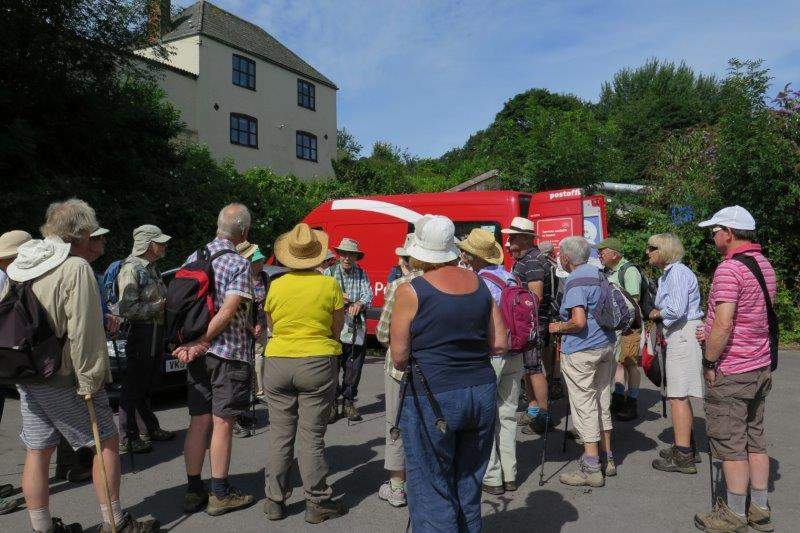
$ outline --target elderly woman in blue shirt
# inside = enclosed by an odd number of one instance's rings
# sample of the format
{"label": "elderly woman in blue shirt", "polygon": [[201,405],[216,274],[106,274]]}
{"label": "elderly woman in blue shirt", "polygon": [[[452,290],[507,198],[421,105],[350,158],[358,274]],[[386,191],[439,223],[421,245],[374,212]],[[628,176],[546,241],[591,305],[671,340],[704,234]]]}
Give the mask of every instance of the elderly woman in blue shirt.
{"label": "elderly woman in blue shirt", "polygon": [[669,400],[675,437],[673,446],[660,452],[660,457],[653,461],[653,467],[662,471],[695,474],[696,470],[692,441],[693,412],[690,398],[704,398],[704,389],[702,367],[702,349],[695,335],[696,331],[702,324],[703,313],[700,309],[701,296],[696,275],[681,261],[684,255],[684,248],[678,237],[672,234],[665,233],[651,236],[647,245],[647,253],[650,265],[663,271],[659,279],[659,285],[654,304],[655,308],[648,318],[662,323],[667,346],[666,361],[666,394]]}

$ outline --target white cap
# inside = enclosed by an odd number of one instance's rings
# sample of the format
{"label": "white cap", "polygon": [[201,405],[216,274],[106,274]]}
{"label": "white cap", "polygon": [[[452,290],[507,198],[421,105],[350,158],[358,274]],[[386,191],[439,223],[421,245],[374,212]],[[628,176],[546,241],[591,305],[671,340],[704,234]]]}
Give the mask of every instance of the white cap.
{"label": "white cap", "polygon": [[433,264],[447,263],[458,259],[459,252],[454,242],[455,227],[452,221],[444,216],[426,214],[415,223],[414,242],[406,248],[407,253],[412,257],[420,261]]}
{"label": "white cap", "polygon": [[755,230],[756,224],[752,215],[743,207],[736,205],[723,208],[715,213],[711,219],[699,223],[698,226],[703,227],[708,227],[717,225],[733,229],[746,230]]}
{"label": "white cap", "polygon": [[104,235],[109,233],[109,231],[111,231],[106,228],[100,227],[93,231],[90,235],[90,237],[96,237]]}

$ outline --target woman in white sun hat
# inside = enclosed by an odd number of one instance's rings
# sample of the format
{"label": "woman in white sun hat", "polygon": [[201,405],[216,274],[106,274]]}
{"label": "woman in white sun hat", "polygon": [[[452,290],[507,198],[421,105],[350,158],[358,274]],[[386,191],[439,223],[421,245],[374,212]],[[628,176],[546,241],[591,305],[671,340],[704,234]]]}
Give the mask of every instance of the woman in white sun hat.
{"label": "woman in white sun hat", "polygon": [[414,241],[408,248],[411,266],[425,273],[398,287],[390,332],[390,347],[394,368],[408,371],[400,411],[400,427],[406,453],[406,491],[414,531],[480,531],[482,527],[481,508],[481,484],[491,452],[496,414],[496,380],[489,357],[507,352],[507,332],[500,312],[485,284],[473,272],[457,267],[459,252],[454,243],[454,224],[444,216],[426,215],[415,223]]}

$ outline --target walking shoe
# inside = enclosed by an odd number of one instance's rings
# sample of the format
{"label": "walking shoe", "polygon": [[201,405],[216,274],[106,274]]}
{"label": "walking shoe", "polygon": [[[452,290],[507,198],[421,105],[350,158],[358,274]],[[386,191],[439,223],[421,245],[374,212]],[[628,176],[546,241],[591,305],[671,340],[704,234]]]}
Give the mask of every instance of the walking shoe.
{"label": "walking shoe", "polygon": [[620,393],[612,392],[610,404],[609,408],[611,413],[615,414],[622,410],[622,409],[625,404],[626,399],[625,395]]}
{"label": "walking shoe", "polygon": [[624,404],[620,410],[615,415],[618,421],[630,421],[635,420],[638,416],[638,404],[636,398],[626,398]]}
{"label": "walking shoe", "polygon": [[517,491],[518,487],[516,482],[514,481],[509,481],[504,483],[503,488],[508,492],[513,492]]}
{"label": "walking shoe", "polygon": [[683,454],[674,447],[672,447],[666,457],[660,457],[652,461],[652,467],[658,470],[668,472],[677,472],[687,474],[697,474],[697,469],[691,454]]}
{"label": "walking shoe", "polygon": [[72,483],[80,483],[86,481],[92,477],[92,471],[91,466],[77,466],[69,468],[57,468],[54,475],[54,479],[61,479],[66,480]]}
{"label": "walking shoe", "polygon": [[11,484],[2,484],[4,485],[0,485],[0,498],[8,497],[14,493],[14,486]]}
{"label": "walking shoe", "polygon": [[347,401],[344,403],[343,414],[349,421],[354,422],[361,421],[362,418],[358,411],[353,402]]}
{"label": "walking shoe", "polygon": [[533,421],[535,417],[530,415],[530,413],[526,410],[518,420],[517,426],[529,426]]}
{"label": "walking shoe", "polygon": [[252,504],[255,500],[252,495],[242,494],[238,489],[231,487],[227,495],[221,499],[212,493],[208,495],[208,503],[205,512],[211,516],[217,516],[247,507]]}
{"label": "walking shoe", "polygon": [[710,513],[699,513],[695,515],[694,520],[695,526],[702,531],[717,533],[746,533],[748,530],[748,522],[747,518],[736,515],[721,498],[717,498],[716,504]]}
{"label": "walking shoe", "polygon": [[573,429],[569,429],[571,430],[567,430],[566,435],[568,439],[574,440],[576,444],[581,445],[585,444],[584,443],[583,439],[582,439],[577,431]]}
{"label": "walking shoe", "polygon": [[604,486],[604,478],[600,468],[591,468],[584,460],[582,456],[578,461],[577,470],[572,473],[561,474],[559,478],[561,483],[572,486],[588,486],[598,488]]}
{"label": "walking shoe", "polygon": [[[663,458],[667,458],[672,452],[674,446],[668,446],[670,447],[665,447],[659,450],[659,456]],[[698,464],[702,462],[701,457],[699,452],[695,451],[693,455],[693,463]]]}
{"label": "walking shoe", "polygon": [[0,498],[0,515],[7,514],[12,512],[16,510],[20,505],[20,499],[12,496]]}
{"label": "walking shoe", "polygon": [[[83,533],[83,529],[80,524],[76,523],[65,525],[60,518],[54,517],[52,519],[52,526],[48,533]],[[45,532],[39,532],[34,529],[34,533],[47,533]]]}
{"label": "walking shoe", "polygon": [[347,513],[347,509],[339,501],[328,500],[316,503],[306,499],[306,507],[305,520],[307,523],[316,524],[321,523],[327,520],[339,517]]}
{"label": "walking shoe", "polygon": [[[134,520],[129,512],[125,512],[121,523],[117,525],[116,530],[119,533],[145,533],[158,532],[160,525],[159,521],[154,519],[138,520]],[[99,531],[102,533],[111,533],[112,529],[110,524],[104,523]]]}
{"label": "walking shoe", "polygon": [[505,489],[503,485],[497,486],[482,484],[481,487],[482,491],[488,494],[493,495],[501,495],[505,493]]}
{"label": "walking shoe", "polygon": [[602,468],[603,474],[607,477],[613,477],[617,475],[617,468],[615,462],[613,458],[607,458],[602,464]]}
{"label": "walking shoe", "polygon": [[150,433],[149,436],[150,440],[155,441],[169,441],[175,439],[175,433],[171,431],[164,430],[160,428],[158,428]]}
{"label": "walking shoe", "polygon": [[184,497],[183,509],[185,513],[195,513],[202,510],[207,506],[209,498],[208,492],[187,492]]}
{"label": "walking shoe", "polygon": [[387,501],[391,505],[395,507],[404,507],[407,503],[407,497],[404,488],[392,489],[390,482],[385,482],[379,487],[378,496],[381,500]]}
{"label": "walking shoe", "polygon": [[123,452],[138,454],[150,453],[152,450],[152,446],[150,442],[146,442],[140,439],[133,439],[126,442],[120,441],[120,451]]}
{"label": "walking shoe", "polygon": [[766,509],[761,508],[751,502],[748,509],[747,519],[749,526],[758,531],[766,532],[770,532],[774,531],[774,527],[771,521],[771,510],[769,507]]}
{"label": "walking shoe", "polygon": [[540,411],[537,415],[533,420],[530,426],[532,431],[538,434],[543,434],[548,426],[551,425],[550,419],[550,415],[545,411]]}
{"label": "walking shoe", "polygon": [[286,508],[284,502],[277,502],[267,498],[264,504],[263,509],[264,514],[266,515],[268,520],[275,521],[284,519],[286,515]]}

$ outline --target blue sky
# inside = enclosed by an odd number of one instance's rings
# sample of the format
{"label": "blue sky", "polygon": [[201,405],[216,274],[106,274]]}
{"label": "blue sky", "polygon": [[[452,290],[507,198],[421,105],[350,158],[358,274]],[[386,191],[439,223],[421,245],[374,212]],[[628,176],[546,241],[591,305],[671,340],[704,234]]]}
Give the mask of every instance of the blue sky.
{"label": "blue sky", "polygon": [[[800,0],[741,1],[731,0],[653,1],[429,1],[406,0],[400,1],[210,0],[217,5],[262,27],[338,84],[338,125],[354,134],[367,153],[376,140],[388,140],[415,155],[435,157],[462,144],[473,133],[488,126],[505,101],[528,88],[543,87],[556,92],[569,92],[596,102],[602,84],[623,67],[638,66],[651,57],[685,62],[700,72],[723,76],[729,58],[764,59],[774,78],[772,93],[789,81],[800,87]],[[173,0],[174,5],[188,5],[189,0]]]}

